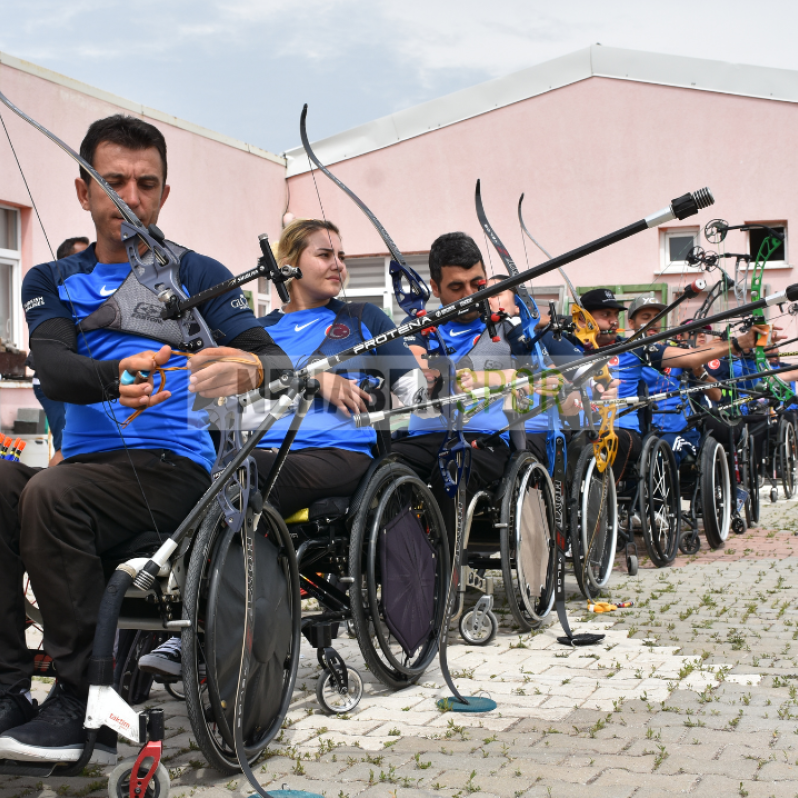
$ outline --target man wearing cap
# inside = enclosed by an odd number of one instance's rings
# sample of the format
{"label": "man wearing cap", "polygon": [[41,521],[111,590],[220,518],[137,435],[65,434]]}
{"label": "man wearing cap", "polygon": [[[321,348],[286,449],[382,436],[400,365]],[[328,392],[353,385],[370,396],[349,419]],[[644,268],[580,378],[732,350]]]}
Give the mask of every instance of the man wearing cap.
{"label": "man wearing cap", "polygon": [[[688,419],[692,414],[691,404],[678,395],[657,402],[656,409],[652,417],[652,425],[657,434],[670,445],[678,466],[687,455],[697,456],[701,438],[699,429],[689,427]],[[709,386],[716,381],[708,373],[702,364],[690,370],[674,366],[665,366],[662,372],[648,366],[643,367],[642,376],[651,394],[678,390],[683,387],[694,386],[700,383],[706,383],[708,387],[704,394],[714,401],[718,401],[722,395],[720,389]],[[641,330],[667,306],[653,297],[640,296],[634,300],[627,311],[628,326],[635,332]],[[660,326],[658,322],[646,331],[650,335],[659,332]],[[702,335],[704,344],[706,336]]]}
{"label": "man wearing cap", "polygon": [[[689,350],[658,344],[647,344],[643,338],[637,349],[611,357],[608,364],[613,379],[618,381],[618,397],[623,398],[638,395],[645,365],[661,371],[664,367],[694,369],[723,356],[727,351],[728,343],[720,341],[710,343],[701,350]],[[620,312],[627,309],[609,289],[599,288],[586,292],[581,298],[582,306],[591,313],[600,331],[597,339],[600,349],[624,341],[618,335]],[[629,413],[616,419],[615,425],[619,445],[614,467],[615,478],[619,480],[627,473],[629,466],[637,461],[642,450],[642,442],[639,418],[636,413]],[[757,330],[753,329],[734,340],[741,351],[754,345],[757,335]],[[643,306],[650,315],[649,319],[666,306],[654,302],[638,305],[633,315],[638,316]]]}

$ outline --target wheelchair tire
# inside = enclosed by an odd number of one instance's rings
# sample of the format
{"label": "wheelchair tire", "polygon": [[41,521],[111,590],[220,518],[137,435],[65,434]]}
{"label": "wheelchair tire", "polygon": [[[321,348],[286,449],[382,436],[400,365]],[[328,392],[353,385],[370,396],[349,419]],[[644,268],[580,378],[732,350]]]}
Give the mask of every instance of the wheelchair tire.
{"label": "wheelchair tire", "polygon": [[324,669],[317,680],[316,689],[316,697],[324,712],[329,715],[339,715],[352,711],[359,703],[363,694],[363,683],[362,678],[357,670],[347,666],[348,691],[345,695],[341,695],[336,688],[330,670]]}
{"label": "wheelchair tire", "polygon": [[[349,575],[353,580],[349,589],[353,625],[360,649],[369,668],[377,679],[391,689],[401,689],[416,682],[436,656],[445,607],[445,596],[450,576],[447,534],[440,511],[429,487],[409,467],[393,462],[387,462],[376,471],[368,484],[353,521],[350,536]],[[385,616],[382,599],[383,577],[380,561],[381,533],[391,521],[407,510],[408,506],[419,520],[435,561],[432,614],[428,632],[420,644],[408,654],[391,630]]]}
{"label": "wheelchair tire", "polygon": [[[225,528],[219,506],[214,503],[200,526],[193,543],[187,572],[183,603],[183,619],[193,623],[182,631],[183,686],[189,719],[198,744],[209,765],[225,774],[240,772],[230,727],[232,720],[232,704],[219,696],[221,674],[217,671],[210,631],[222,603],[215,603],[214,596],[230,594],[224,581],[240,561],[242,586],[244,562],[238,537]],[[294,549],[285,525],[271,506],[265,504],[258,532],[267,529],[266,538],[256,537],[256,588],[262,582],[257,578],[258,568],[263,576],[260,559],[264,552],[277,552],[274,568],[284,575],[291,628],[285,630],[279,641],[287,648],[287,655],[281,659],[280,683],[276,686],[263,682],[273,671],[273,658],[268,665],[260,664],[257,674],[251,667],[244,717],[247,722],[247,711],[258,712],[261,706],[276,707],[267,721],[260,721],[245,735],[245,752],[251,765],[278,732],[287,713],[295,683],[300,647],[300,620],[299,577]],[[208,677],[201,680],[198,667],[205,662]],[[266,614],[260,611],[255,614],[256,628]],[[252,693],[254,704],[248,700],[251,690],[260,690]],[[229,692],[230,676],[227,672],[226,686]],[[243,599],[240,608],[243,629]]]}
{"label": "wheelchair tire", "polygon": [[745,430],[738,456],[740,464],[741,485],[749,494],[744,506],[746,528],[754,529],[759,522],[760,516],[759,477],[758,463],[754,451],[751,435]]}
{"label": "wheelchair tire", "polygon": [[461,616],[459,623],[459,631],[462,638],[467,644],[477,646],[485,646],[491,643],[497,635],[499,627],[499,623],[497,618],[493,612],[489,610],[484,614],[478,630],[473,629],[473,617],[476,611],[476,607],[472,607]]}
{"label": "wheelchair tire", "polygon": [[777,465],[785,498],[790,499],[795,495],[796,483],[796,473],[798,469],[798,441],[796,437],[795,427],[790,420],[783,417],[779,420],[778,433]]}
{"label": "wheelchair tire", "polygon": [[[539,626],[552,609],[554,601],[555,557],[555,500],[553,484],[546,468],[527,451],[513,456],[509,470],[501,485],[501,504],[500,551],[504,586],[511,614],[523,631],[528,631]],[[548,562],[545,583],[539,586],[541,593],[533,598],[530,594],[529,584],[517,557],[520,541],[520,522],[523,503],[529,489],[541,490],[547,511],[548,537],[546,543]]]}
{"label": "wheelchair tire", "polygon": [[731,487],[727,456],[724,447],[712,437],[708,436],[701,447],[700,462],[700,488],[702,515],[705,535],[710,548],[715,549],[721,547],[728,538],[730,527],[732,510]]}
{"label": "wheelchair tire", "polygon": [[643,540],[650,558],[657,567],[664,567],[670,564],[676,556],[681,529],[681,503],[678,472],[672,450],[666,442],[654,436],[648,436],[645,440],[639,466],[640,482],[639,498]]}
{"label": "wheelchair tire", "polygon": [[570,488],[573,499],[570,504],[569,530],[574,569],[579,588],[585,598],[594,599],[609,584],[615,559],[618,532],[617,498],[615,481],[611,472],[607,476],[606,489],[604,485],[604,475],[599,472],[591,444],[580,451],[574,474],[574,480]]}
{"label": "wheelchair tire", "polygon": [[[130,792],[130,780],[136,761],[136,757],[130,757],[119,763],[111,772],[108,779],[108,792],[109,798],[129,798]],[[159,762],[158,766],[141,798],[168,798],[170,787],[170,780],[169,773],[163,762]],[[139,770],[140,777],[147,773],[152,763],[152,758],[145,758]]]}

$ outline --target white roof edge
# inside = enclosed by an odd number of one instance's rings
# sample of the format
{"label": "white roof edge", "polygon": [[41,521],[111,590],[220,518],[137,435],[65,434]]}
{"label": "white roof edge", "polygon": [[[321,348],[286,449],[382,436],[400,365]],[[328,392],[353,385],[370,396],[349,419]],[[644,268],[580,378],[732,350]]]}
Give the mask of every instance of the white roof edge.
{"label": "white roof edge", "polygon": [[268,151],[157,110],[118,96],[35,64],[0,51],[0,64],[7,66],[111,104],[138,115],[175,127],[248,153],[284,166],[286,165],[286,159]]}
{"label": "white roof edge", "polygon": [[[325,166],[374,151],[574,83],[594,76],[786,102],[798,103],[798,71],[732,63],[714,60],[592,45],[587,48],[453,93],[376,120],[313,143],[313,150]],[[286,150],[287,178],[306,172],[310,168],[302,146]]]}

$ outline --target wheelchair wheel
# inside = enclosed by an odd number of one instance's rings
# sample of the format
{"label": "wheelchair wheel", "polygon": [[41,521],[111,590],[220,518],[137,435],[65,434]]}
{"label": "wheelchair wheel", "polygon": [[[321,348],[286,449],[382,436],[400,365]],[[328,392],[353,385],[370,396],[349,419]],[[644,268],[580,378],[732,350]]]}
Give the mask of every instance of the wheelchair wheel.
{"label": "wheelchair wheel", "polygon": [[459,623],[459,631],[461,636],[469,645],[484,646],[492,642],[498,632],[499,624],[498,619],[492,611],[488,610],[482,616],[479,622],[479,628],[474,628],[475,615],[477,611],[477,607],[472,607],[461,616]]}
{"label": "wheelchair wheel", "polygon": [[316,697],[323,710],[329,715],[346,713],[354,709],[360,702],[363,692],[363,681],[358,671],[351,667],[347,667],[348,691],[342,695],[337,688],[331,672],[326,669],[319,676],[316,686]]}
{"label": "wheelchair wheel", "polygon": [[646,438],[641,456],[639,471],[641,483],[639,494],[643,539],[650,558],[657,567],[665,567],[676,557],[681,528],[681,504],[678,473],[672,451],[666,442],[654,436]]}
{"label": "wheelchair wheel", "polygon": [[[136,761],[136,757],[130,757],[119,763],[111,772],[108,779],[108,794],[110,798],[128,798],[130,794],[130,781]],[[170,779],[168,770],[161,761],[157,767],[141,798],[168,798],[170,787]],[[139,778],[143,777],[152,765],[153,759],[148,757],[144,759],[138,773]]]}
{"label": "wheelchair wheel", "polygon": [[753,528],[759,523],[760,515],[759,472],[753,439],[746,429],[741,443],[739,455],[741,483],[741,487],[749,494],[744,506],[745,520],[747,528]]}
{"label": "wheelchair wheel", "polygon": [[[550,611],[554,601],[555,555],[555,501],[553,484],[546,468],[527,451],[514,456],[507,474],[501,485],[501,512],[500,547],[503,579],[511,614],[524,632],[537,627]],[[530,563],[530,559],[519,555],[523,545],[522,539],[524,508],[531,511],[539,497],[542,501],[546,512],[544,540],[529,541],[533,549],[546,560]],[[524,561],[538,572],[528,574],[524,572]]]}
{"label": "wheelchair wheel", "polygon": [[[240,538],[224,525],[220,508],[214,504],[196,534],[188,566],[183,604],[183,619],[192,622],[182,633],[183,683],[188,715],[199,746],[210,766],[224,773],[232,774],[240,770],[235,752],[232,726],[241,651],[244,604],[244,561]],[[296,677],[300,645],[300,619],[299,578],[294,549],[285,526],[273,508],[265,504],[256,538],[255,623],[253,649],[243,716],[245,752],[251,764],[279,731],[288,709]],[[203,678],[199,667],[204,664],[207,675]]]}
{"label": "wheelchair wheel", "polygon": [[586,446],[580,453],[575,470],[574,481],[571,487],[573,499],[571,503],[570,536],[574,568],[578,584],[583,595],[588,599],[596,597],[609,583],[616,554],[618,525],[616,485],[612,472],[599,473],[592,446]]}
{"label": "wheelchair wheel", "polygon": [[779,422],[778,433],[777,465],[785,498],[790,499],[795,495],[796,477],[796,471],[798,467],[798,441],[793,423],[782,416]]}
{"label": "wheelchair wheel", "polygon": [[731,518],[731,487],[727,456],[723,446],[709,435],[705,440],[701,449],[700,462],[700,488],[703,525],[708,544],[713,549],[720,548],[728,537]]}
{"label": "wheelchair wheel", "polygon": [[367,486],[352,524],[350,541],[349,576],[353,579],[349,592],[353,626],[364,659],[377,679],[392,689],[401,689],[417,681],[435,657],[444,613],[445,595],[449,577],[449,556],[446,530],[437,504],[428,486],[409,467],[389,461],[376,471]]}

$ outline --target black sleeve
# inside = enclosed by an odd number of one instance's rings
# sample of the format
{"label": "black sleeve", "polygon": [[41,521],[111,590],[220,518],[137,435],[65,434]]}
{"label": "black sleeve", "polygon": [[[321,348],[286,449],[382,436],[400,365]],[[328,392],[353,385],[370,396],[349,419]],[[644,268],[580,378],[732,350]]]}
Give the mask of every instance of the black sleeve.
{"label": "black sleeve", "polygon": [[278,378],[283,372],[293,370],[293,365],[291,360],[273,340],[263,327],[258,326],[243,331],[230,342],[229,346],[256,354],[260,359],[264,369],[264,381],[268,383]]}
{"label": "black sleeve", "polygon": [[76,329],[72,320],[61,318],[52,318],[40,323],[31,334],[30,343],[31,353],[35,358],[37,377],[46,396],[52,400],[84,405],[119,398],[119,360],[100,361],[78,354]]}

